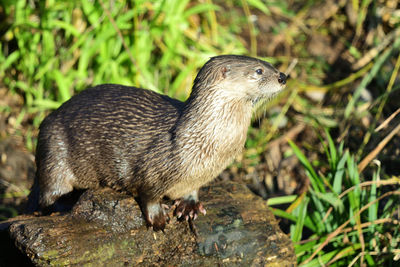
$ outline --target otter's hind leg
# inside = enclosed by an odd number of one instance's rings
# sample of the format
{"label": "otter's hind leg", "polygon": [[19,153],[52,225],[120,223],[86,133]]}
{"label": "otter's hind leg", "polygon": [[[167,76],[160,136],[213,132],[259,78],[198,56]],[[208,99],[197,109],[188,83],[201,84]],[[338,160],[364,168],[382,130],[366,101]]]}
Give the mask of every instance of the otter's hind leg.
{"label": "otter's hind leg", "polygon": [[[67,169],[62,167],[66,165],[59,162],[56,167],[55,163],[51,164],[48,164],[45,169],[39,169],[37,176],[39,187],[39,205],[41,210],[46,210],[52,207],[59,211],[60,207],[55,207],[54,205],[57,200],[61,197],[73,191],[74,189],[73,183],[74,177],[72,173]],[[62,211],[64,208],[61,208]]]}
{"label": "otter's hind leg", "polygon": [[169,207],[160,203],[160,199],[152,198],[145,194],[139,194],[139,204],[146,222],[147,227],[152,227],[154,231],[164,231],[166,225],[170,220],[168,213],[166,211]]}

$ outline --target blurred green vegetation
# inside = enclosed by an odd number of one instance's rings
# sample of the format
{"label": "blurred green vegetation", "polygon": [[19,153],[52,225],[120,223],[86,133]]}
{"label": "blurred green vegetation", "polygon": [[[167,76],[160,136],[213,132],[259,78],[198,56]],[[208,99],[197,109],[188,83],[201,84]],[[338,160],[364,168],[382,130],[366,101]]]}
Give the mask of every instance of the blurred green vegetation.
{"label": "blurred green vegetation", "polygon": [[[33,3],[28,1],[10,1],[4,7],[4,11],[12,23],[3,37],[1,64],[0,74],[5,85],[12,90],[23,94],[28,112],[34,112],[56,108],[72,96],[74,90],[79,91],[91,85],[108,82],[139,86],[181,98],[186,97],[196,71],[209,57],[221,53],[245,53],[244,46],[215,21],[215,13],[220,7],[211,3],[200,3],[192,4],[188,1],[108,1],[86,1],[41,1]],[[202,16],[201,25],[194,19],[194,15]]]}
{"label": "blurred green vegetation", "polygon": [[[212,56],[223,54],[244,54],[261,57],[290,73],[287,90],[265,107],[260,107],[254,126],[250,129],[244,156],[231,169],[234,175],[242,177],[261,168],[267,169],[269,149],[279,147],[283,160],[297,158],[297,164],[290,176],[300,176],[310,184],[301,190],[291,191],[288,196],[268,199],[269,205],[288,204],[284,209],[273,208],[276,215],[289,221],[288,231],[294,243],[299,266],[342,265],[395,266],[400,257],[399,208],[399,168],[389,166],[399,164],[399,126],[393,127],[398,119],[389,120],[387,127],[379,131],[375,129],[399,108],[400,24],[400,9],[398,1],[355,0],[351,1],[289,0],[282,1],[236,0],[223,1],[203,0],[116,1],[112,0],[55,1],[1,0],[0,87],[21,98],[21,105],[16,105],[0,100],[0,111],[7,116],[10,127],[9,133],[22,136],[28,149],[34,151],[37,128],[46,114],[83,89],[100,83],[115,83],[143,87],[184,100],[190,92],[192,82],[199,68]],[[7,209],[7,213],[15,215],[15,211]]]}

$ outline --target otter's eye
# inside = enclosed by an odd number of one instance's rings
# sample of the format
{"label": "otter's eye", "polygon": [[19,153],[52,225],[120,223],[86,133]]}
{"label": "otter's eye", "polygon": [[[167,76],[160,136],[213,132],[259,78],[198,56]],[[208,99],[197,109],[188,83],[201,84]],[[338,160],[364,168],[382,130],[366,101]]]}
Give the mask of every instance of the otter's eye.
{"label": "otter's eye", "polygon": [[259,75],[263,74],[263,69],[258,69],[257,68],[256,73]]}

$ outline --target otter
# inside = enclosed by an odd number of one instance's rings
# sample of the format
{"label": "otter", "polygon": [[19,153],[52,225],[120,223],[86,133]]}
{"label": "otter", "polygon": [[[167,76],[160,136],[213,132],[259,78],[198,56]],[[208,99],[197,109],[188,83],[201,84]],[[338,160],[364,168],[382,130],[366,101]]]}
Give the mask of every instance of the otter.
{"label": "otter", "polygon": [[286,75],[273,67],[270,63],[252,57],[233,55],[223,55],[211,58],[200,70],[194,81],[191,93],[187,100],[183,102],[149,90],[113,84],[100,85],[85,90],[74,96],[46,117],[40,125],[36,154],[37,173],[30,197],[31,206],[42,210],[52,206],[62,196],[75,190],[92,188],[107,187],[126,192],[137,198],[148,227],[152,227],[154,231],[164,230],[169,218],[161,201],[164,196],[176,201],[174,215],[180,219],[193,220],[201,213],[207,213],[198,198],[198,189],[212,180],[226,168],[243,149],[254,106],[258,101],[270,99],[283,89],[286,83]]}

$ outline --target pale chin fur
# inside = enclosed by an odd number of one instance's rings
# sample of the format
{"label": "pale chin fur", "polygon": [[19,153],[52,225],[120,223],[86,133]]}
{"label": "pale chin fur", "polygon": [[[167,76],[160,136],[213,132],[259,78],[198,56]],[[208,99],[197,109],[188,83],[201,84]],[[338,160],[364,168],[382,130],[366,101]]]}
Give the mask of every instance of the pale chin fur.
{"label": "pale chin fur", "polygon": [[253,108],[255,108],[261,106],[272,99],[276,97],[285,87],[286,86],[279,86],[278,90],[272,90],[266,93],[262,96],[257,97],[256,99],[252,100]]}

